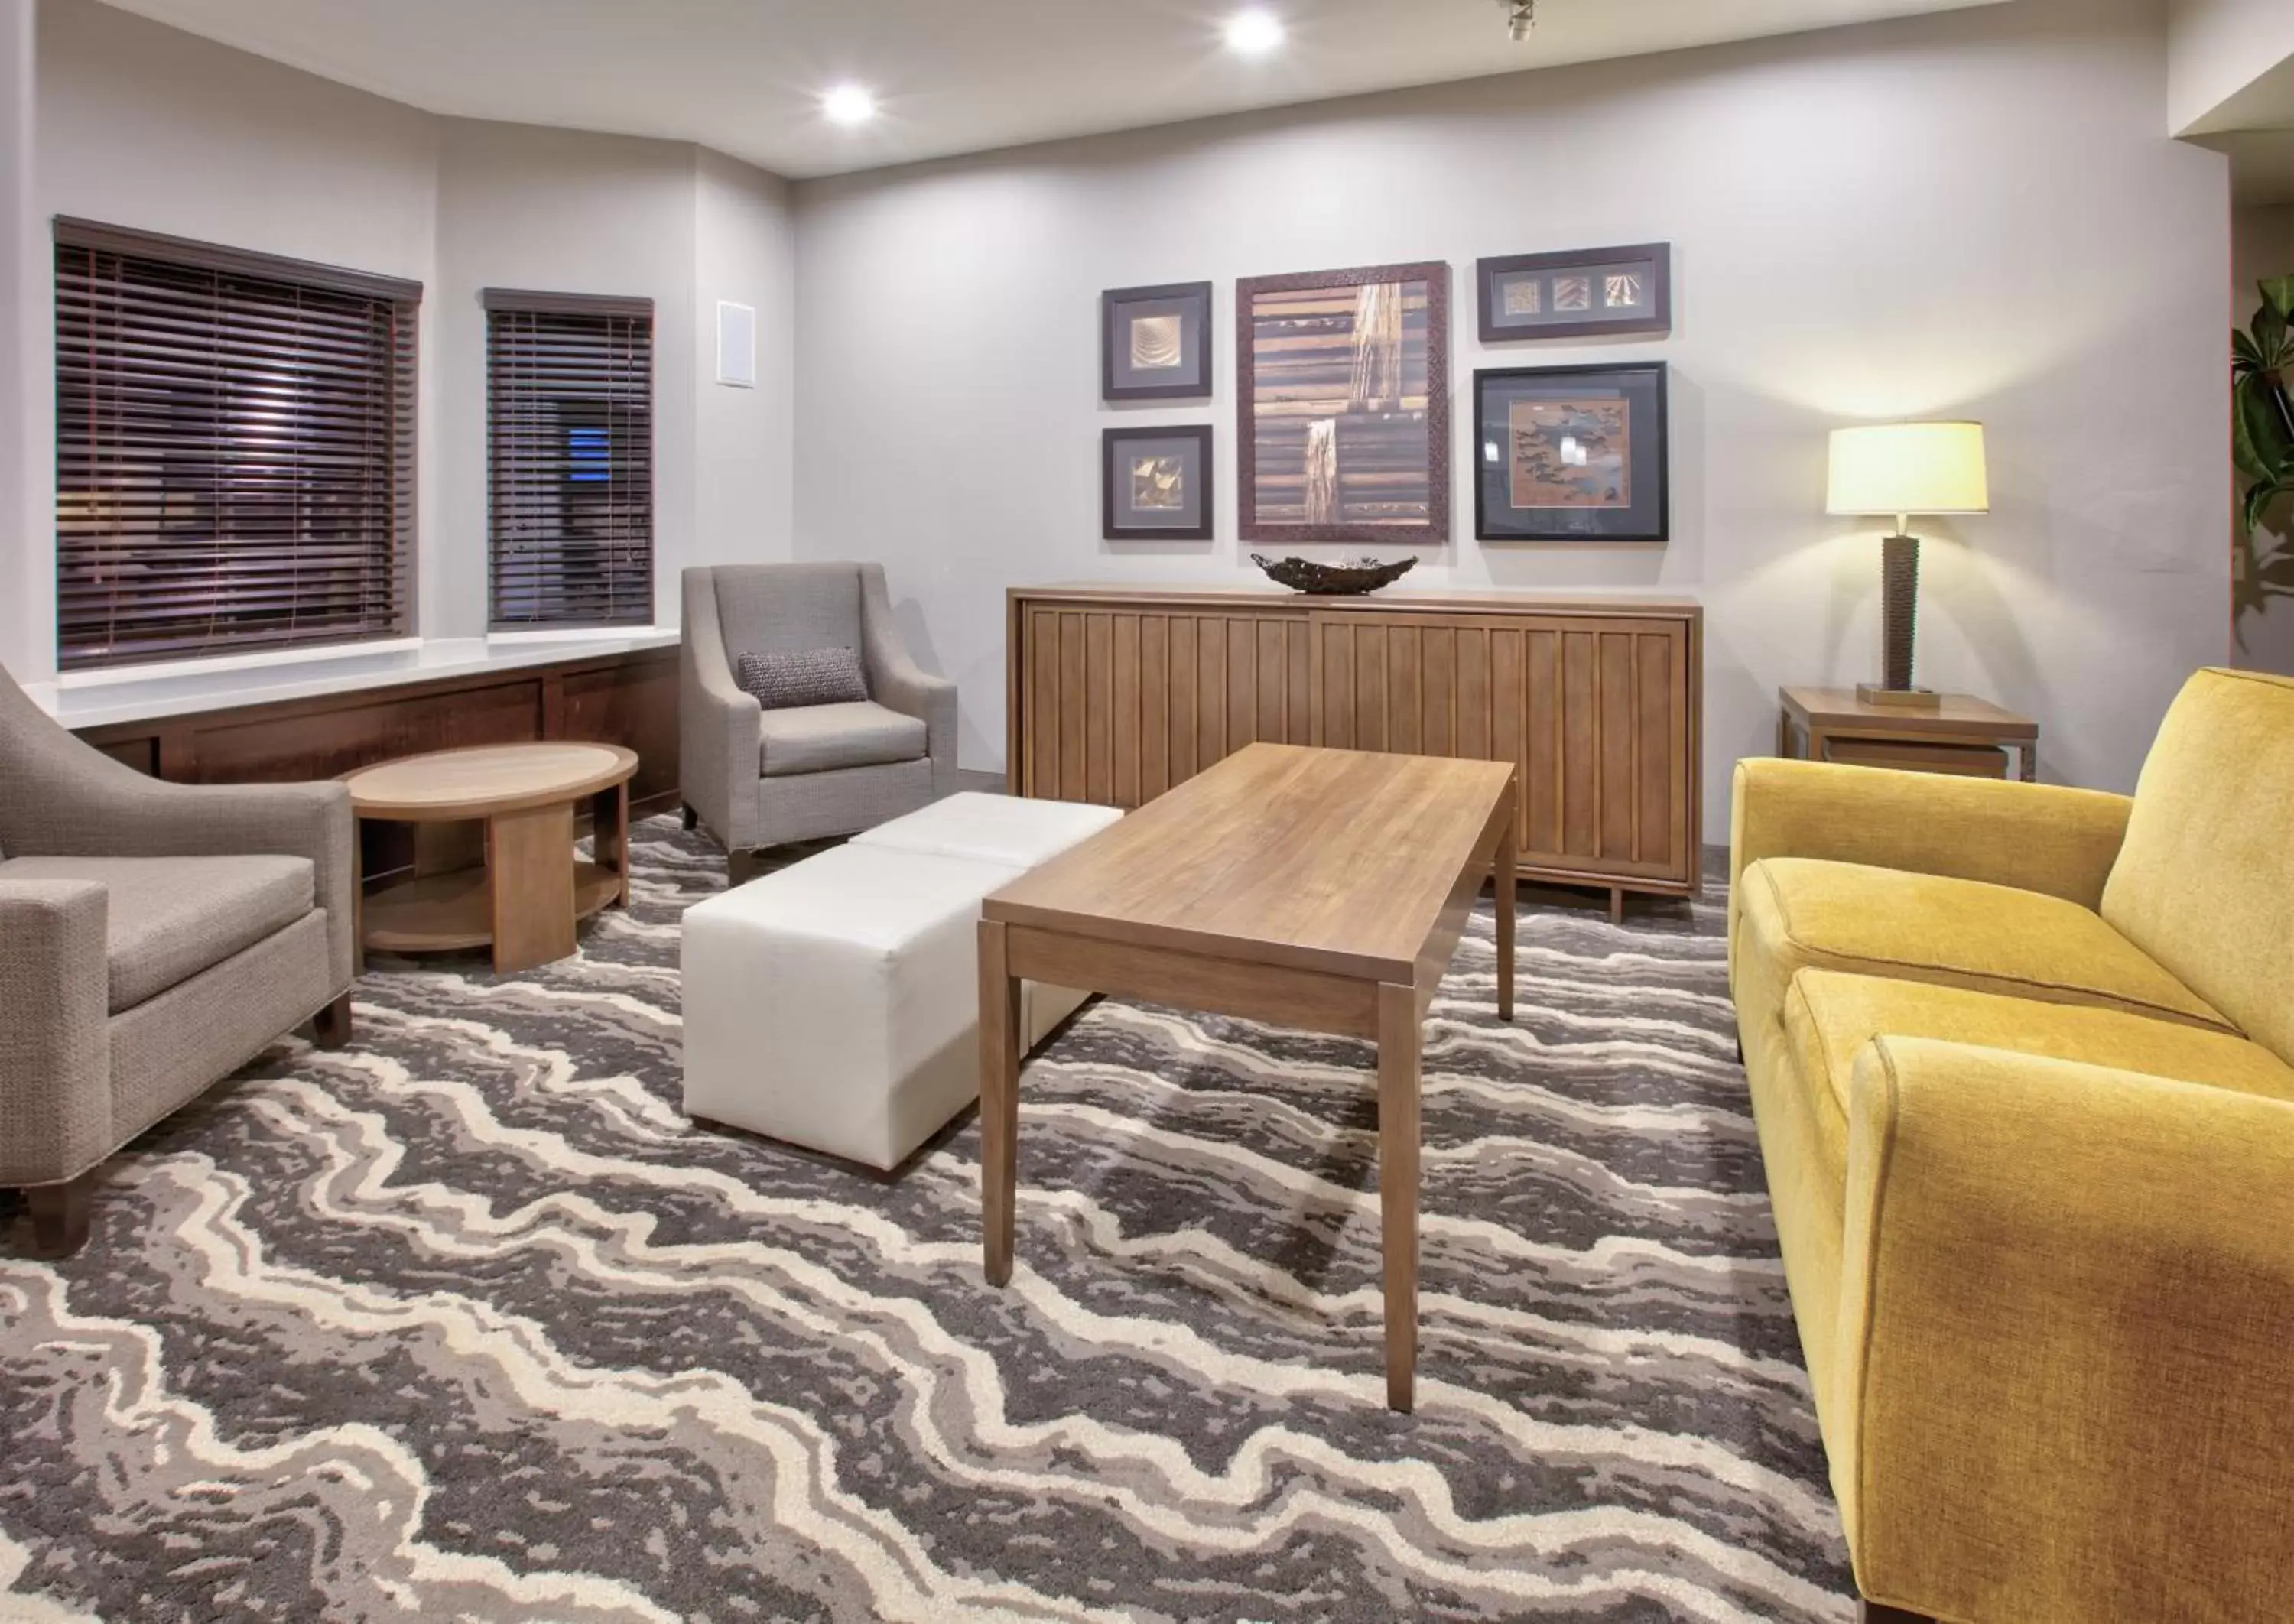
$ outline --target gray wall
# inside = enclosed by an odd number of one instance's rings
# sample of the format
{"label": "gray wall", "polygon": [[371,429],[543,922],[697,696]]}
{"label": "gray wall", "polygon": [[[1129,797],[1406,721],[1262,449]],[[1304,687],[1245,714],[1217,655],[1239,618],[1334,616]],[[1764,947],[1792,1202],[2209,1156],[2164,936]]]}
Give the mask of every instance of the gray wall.
{"label": "gray wall", "polygon": [[[30,335],[20,361],[0,345],[0,498],[19,483],[26,523],[0,524],[0,663],[26,681],[53,674],[53,437],[51,215],[69,215],[416,279],[424,283],[419,629],[430,637],[476,637],[485,630],[485,412],[480,288],[492,285],[648,295],[656,300],[656,620],[675,623],[677,572],[687,562],[789,556],[792,223],[786,185],[744,165],[687,145],[435,118],[85,0],[39,0],[36,74],[11,54],[33,0],[0,0],[0,124],[30,119],[33,135],[0,154],[0,315]],[[720,389],[704,363],[719,296],[757,304],[767,361],[758,391]],[[12,474],[7,449],[21,441],[27,471]],[[10,188],[27,173],[30,194],[12,208]]]}
{"label": "gray wall", "polygon": [[[1003,762],[1004,587],[1060,580],[1254,581],[1235,536],[1232,280],[1241,275],[1435,257],[1453,265],[1455,540],[1412,577],[1420,585],[1653,589],[1698,596],[1708,607],[1708,813],[1724,829],[1729,764],[1772,747],[1776,686],[1875,675],[1879,526],[1824,517],[1825,431],[1841,422],[1904,416],[1973,416],[1988,421],[1997,506],[1988,517],[1932,522],[1920,650],[1926,681],[1982,693],[2041,718],[2048,777],[2126,787],[2176,685],[2227,649],[2227,443],[2221,361],[2229,210],[2224,159],[2164,137],[2163,10],[2145,0],[2027,0],[2022,4],[1850,30],[1413,91],[800,185],[797,489],[799,554],[883,559],[934,659],[962,685],[965,766]],[[1673,539],[1667,548],[1485,547],[1471,540],[1468,442],[1473,369],[1608,358],[1672,362]],[[1670,341],[1482,349],[1474,337],[1471,266],[1478,256],[1656,239],[1676,245],[1676,329]],[[1209,277],[1220,284],[1215,401],[1155,412],[1104,410],[1097,402],[1095,296],[1108,287]],[[1099,540],[1097,437],[1110,423],[1216,423],[1220,540],[1159,547]]]}
{"label": "gray wall", "polygon": [[696,485],[695,367],[692,347],[695,263],[695,153],[688,145],[474,121],[444,120],[438,194],[439,264],[427,325],[438,359],[437,455],[430,482],[438,507],[436,566],[423,580],[424,624],[435,636],[477,636],[486,631],[488,469],[485,321],[480,290],[494,287],[648,297],[655,301],[655,610],[675,620],[676,574],[694,530]]}
{"label": "gray wall", "polygon": [[41,569],[23,538],[37,532],[53,508],[48,482],[37,471],[46,463],[46,428],[36,426],[32,407],[34,367],[45,385],[51,365],[42,353],[47,323],[35,320],[31,289],[45,280],[34,221],[37,180],[33,162],[36,43],[31,0],[0,0],[0,662],[13,665],[11,652],[32,646],[53,620],[52,572]]}

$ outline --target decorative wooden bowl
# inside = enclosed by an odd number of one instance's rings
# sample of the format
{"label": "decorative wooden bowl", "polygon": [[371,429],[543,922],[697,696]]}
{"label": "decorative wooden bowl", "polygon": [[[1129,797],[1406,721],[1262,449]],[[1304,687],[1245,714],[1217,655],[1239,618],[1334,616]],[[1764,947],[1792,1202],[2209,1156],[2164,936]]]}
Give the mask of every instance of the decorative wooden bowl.
{"label": "decorative wooden bowl", "polygon": [[1254,552],[1249,557],[1272,581],[1298,591],[1314,595],[1357,595],[1373,592],[1393,583],[1413,568],[1418,560],[1412,556],[1385,564],[1367,557],[1325,564],[1291,556],[1277,561]]}

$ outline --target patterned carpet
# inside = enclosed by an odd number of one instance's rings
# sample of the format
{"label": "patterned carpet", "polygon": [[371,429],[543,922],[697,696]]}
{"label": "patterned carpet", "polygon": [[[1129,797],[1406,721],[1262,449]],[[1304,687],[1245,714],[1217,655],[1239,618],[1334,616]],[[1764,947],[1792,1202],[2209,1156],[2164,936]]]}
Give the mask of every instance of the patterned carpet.
{"label": "patterned carpet", "polygon": [[579,959],[499,983],[473,963],[377,970],[358,989],[359,1042],[338,1055],[287,1043],[111,1163],[88,1251],[58,1268],[28,1262],[20,1216],[0,1253],[0,1619],[629,1620],[1846,1620],[1850,1590],[1731,1041],[1718,894],[1612,929],[1598,911],[1540,906],[1523,917],[1520,1022],[1496,1024],[1490,916],[1476,920],[1428,1027],[1420,1409],[1408,1418],[1383,1409],[1372,1101],[1366,1044],[1111,1003],[1092,1005],[1026,1072],[1018,1272],[1005,1293],[980,1278],[976,1131],[968,1120],[896,1181],[877,1181],[758,1141],[694,1133],[678,1112],[678,914],[720,882],[714,849],[658,819],[639,830],[635,910],[590,927]]}

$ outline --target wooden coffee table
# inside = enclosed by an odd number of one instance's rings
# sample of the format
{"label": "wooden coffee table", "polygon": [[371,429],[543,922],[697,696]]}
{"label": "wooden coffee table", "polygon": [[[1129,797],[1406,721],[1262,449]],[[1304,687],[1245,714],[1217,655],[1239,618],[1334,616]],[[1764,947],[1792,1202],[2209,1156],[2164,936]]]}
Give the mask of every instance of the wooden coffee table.
{"label": "wooden coffee table", "polygon": [[993,1285],[1007,1283],[1013,1264],[1020,1064],[1019,988],[1022,978],[1377,1041],[1380,1186],[1388,1404],[1411,1410],[1416,1349],[1420,1026],[1485,878],[1495,872],[1499,1014],[1512,1019],[1517,769],[1513,765],[1254,743],[1160,797],[1117,824],[985,899],[980,930],[982,1162],[986,1276]]}
{"label": "wooden coffee table", "polygon": [[[496,973],[512,973],[570,955],[576,950],[576,922],[628,899],[628,783],[639,764],[636,752],[616,745],[547,742],[451,750],[387,762],[345,775],[358,818],[421,824],[471,824],[473,837],[458,850],[443,841],[424,846],[413,876],[361,897],[358,938],[364,948],[393,954],[460,950],[492,945]],[[593,803],[596,861],[578,862],[574,850],[575,805],[585,798]]]}

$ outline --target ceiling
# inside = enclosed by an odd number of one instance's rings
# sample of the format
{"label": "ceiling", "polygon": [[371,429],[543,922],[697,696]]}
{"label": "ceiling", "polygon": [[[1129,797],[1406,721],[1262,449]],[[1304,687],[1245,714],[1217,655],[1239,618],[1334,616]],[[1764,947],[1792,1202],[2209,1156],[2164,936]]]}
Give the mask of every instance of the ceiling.
{"label": "ceiling", "polygon": [[[1529,43],[1509,40],[1501,0],[1265,0],[1289,24],[1289,40],[1266,58],[1246,61],[1224,49],[1219,26],[1244,0],[110,0],[124,9],[433,112],[697,142],[795,179],[1395,86],[1420,85],[1997,3],[1993,0],[1539,0],[1539,22]],[[846,79],[877,92],[883,115],[859,131],[834,128],[818,113],[820,93]]]}

